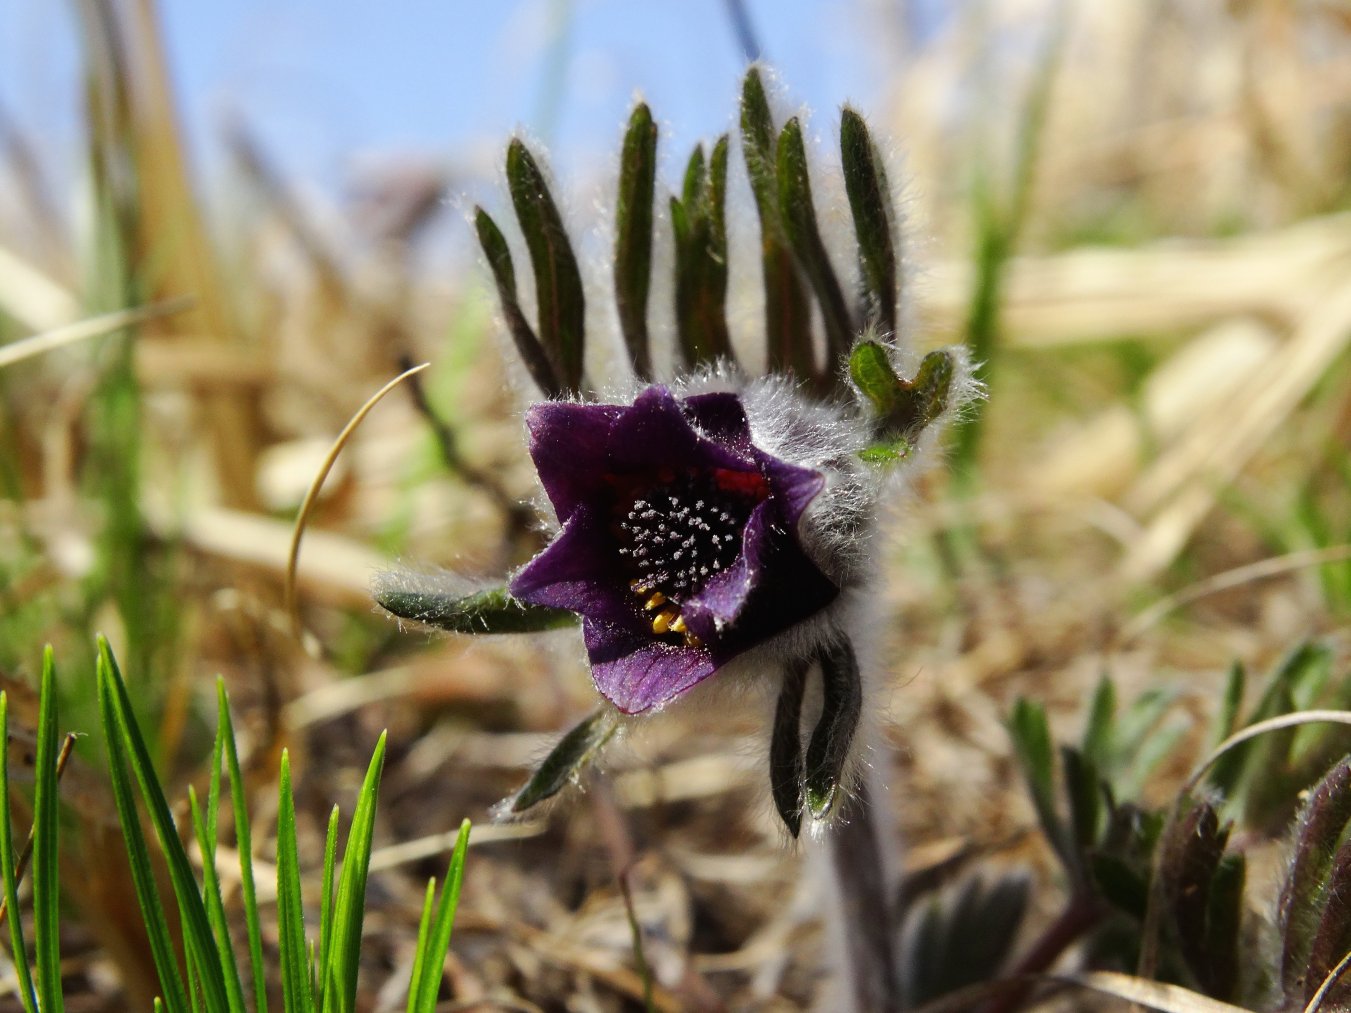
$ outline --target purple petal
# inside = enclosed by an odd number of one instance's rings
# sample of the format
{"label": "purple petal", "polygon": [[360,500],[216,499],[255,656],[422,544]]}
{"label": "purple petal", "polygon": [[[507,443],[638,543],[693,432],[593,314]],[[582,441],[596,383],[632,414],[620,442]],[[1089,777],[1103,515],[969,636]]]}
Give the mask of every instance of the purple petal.
{"label": "purple petal", "polygon": [[[794,527],[808,505],[820,493],[825,483],[824,477],[816,471],[790,464],[759,450],[756,456],[763,471],[770,483],[774,499],[779,503],[784,519],[790,527]],[[791,531],[789,536],[796,540],[796,531]]]}
{"label": "purple petal", "polygon": [[530,436],[529,450],[542,484],[561,522],[566,522],[578,505],[591,499],[602,486],[607,467],[608,450],[614,421],[628,409],[614,405],[586,405],[563,402],[545,402],[534,406],[525,414]]}
{"label": "purple petal", "polygon": [[751,463],[744,457],[700,436],[693,428],[670,391],[661,385],[645,389],[616,422],[611,433],[610,460],[614,470],[621,472],[649,471],[661,463],[744,469]]}
{"label": "purple petal", "polygon": [[743,531],[741,551],[734,564],[708,581],[701,591],[683,604],[682,614],[689,629],[704,642],[712,643],[720,636],[724,628],[734,623],[763,575],[763,563],[771,530],[770,519],[773,504],[767,501],[759,504],[752,512]]}
{"label": "purple petal", "polygon": [[518,572],[509,584],[511,595],[525,602],[567,609],[585,615],[618,623],[635,614],[626,581],[618,571],[613,540],[590,506],[582,505],[577,508],[554,540]]}
{"label": "purple petal", "polygon": [[749,425],[740,399],[733,393],[711,393],[686,397],[682,403],[686,414],[701,433],[718,444],[729,447],[749,456],[753,450]]}
{"label": "purple petal", "polygon": [[624,713],[637,714],[665,704],[683,694],[716,671],[719,663],[705,650],[667,644],[605,623],[585,619],[583,625],[584,637],[592,667],[593,680],[599,692]]}

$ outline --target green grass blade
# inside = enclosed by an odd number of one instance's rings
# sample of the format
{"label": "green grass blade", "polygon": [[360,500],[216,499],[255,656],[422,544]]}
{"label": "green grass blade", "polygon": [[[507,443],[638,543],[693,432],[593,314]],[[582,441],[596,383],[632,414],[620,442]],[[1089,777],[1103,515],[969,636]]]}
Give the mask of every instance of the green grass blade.
{"label": "green grass blade", "polygon": [[424,990],[423,975],[423,968],[427,964],[428,948],[436,898],[436,880],[433,876],[428,882],[424,898],[424,903],[420,919],[413,964],[410,975],[407,1009],[408,1013],[423,1009],[422,995]]}
{"label": "green grass blade", "polygon": [[[219,878],[215,865],[215,822],[208,813],[204,818],[193,786],[188,786],[190,812],[194,830],[203,858],[204,889],[208,918],[215,936],[220,965],[230,1010],[245,1013],[242,984],[238,971],[238,963],[235,958],[222,898]],[[220,729],[216,738],[219,745]]]}
{"label": "green grass blade", "polygon": [[114,663],[105,640],[100,638],[96,674],[99,708],[109,761],[109,771],[120,825],[127,851],[130,869],[152,955],[160,981],[165,1008],[171,1013],[188,1010],[187,991],[176,958],[157,889],[149,851],[133,799],[123,737],[115,710],[113,681]]}
{"label": "green grass blade", "polygon": [[[325,964],[331,951],[333,918],[333,891],[340,812],[339,807],[334,805],[331,811],[326,833],[321,895],[320,935],[318,949],[318,962],[320,966]],[[322,997],[327,984],[325,980],[319,983],[317,1001],[322,1004]]]}
{"label": "green grass blade", "polygon": [[[439,983],[449,948],[463,879],[465,859],[471,826],[466,818],[461,824],[437,906],[433,928],[428,939],[420,934],[418,952],[415,959],[413,985],[410,991],[409,1013],[431,1013],[435,1010]],[[429,884],[429,896],[434,884]]]}
{"label": "green grass blade", "polygon": [[[18,901],[16,865],[9,796],[8,749],[0,749],[0,877],[3,881],[15,971],[18,981],[20,997],[27,1013],[36,1013],[37,1001],[28,960],[28,953],[24,939]],[[7,694],[0,691],[0,735],[8,742],[8,725],[7,721],[8,701]]]}
{"label": "green grass blade", "polygon": [[167,862],[172,886],[183,917],[183,932],[189,960],[198,968],[206,1008],[214,1012],[228,1010],[229,1004],[221,967],[221,961],[200,891],[151,761],[149,752],[134,717],[125,685],[105,640],[100,637],[99,648],[111,709],[127,750],[129,759],[151,822]]}
{"label": "green grass blade", "polygon": [[236,843],[239,853],[244,914],[250,955],[256,1013],[267,1013],[267,998],[266,979],[262,953],[261,932],[252,862],[252,839],[246,799],[226,690],[222,679],[217,679],[217,690],[219,735],[224,747],[235,828]]}
{"label": "green grass blade", "polygon": [[306,1013],[314,1008],[314,1002],[304,928],[296,834],[296,822],[288,753],[284,750],[281,757],[277,833],[278,921],[284,1009]]}
{"label": "green grass blade", "polygon": [[375,811],[386,746],[386,736],[383,732],[377,744],[357,801],[347,839],[334,909],[331,948],[324,958],[324,978],[334,983],[333,987],[325,988],[323,1009],[349,1013],[354,1009],[364,911],[366,883],[373,837]]}
{"label": "green grass blade", "polygon": [[49,644],[44,652],[40,691],[34,813],[34,843],[32,873],[35,949],[38,991],[44,1013],[59,1013],[63,1008],[59,940],[60,919],[59,904],[59,784],[57,778],[57,700],[53,651]]}

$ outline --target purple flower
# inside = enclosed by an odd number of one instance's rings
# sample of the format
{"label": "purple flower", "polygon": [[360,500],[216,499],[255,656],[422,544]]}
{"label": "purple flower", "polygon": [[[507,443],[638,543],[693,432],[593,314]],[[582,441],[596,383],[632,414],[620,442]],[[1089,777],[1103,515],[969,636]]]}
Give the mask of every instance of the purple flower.
{"label": "purple flower", "polygon": [[545,402],[527,412],[531,455],[562,529],[548,547],[514,576],[509,591],[521,601],[578,612],[597,689],[620,710],[631,715],[664,705],[694,687],[732,659],[819,612],[839,595],[839,589],[804,551],[796,531],[803,512],[826,484],[820,472],[789,463],[755,446],[741,400],[733,393],[709,393],[677,398],[663,385],[646,388],[631,405]]}

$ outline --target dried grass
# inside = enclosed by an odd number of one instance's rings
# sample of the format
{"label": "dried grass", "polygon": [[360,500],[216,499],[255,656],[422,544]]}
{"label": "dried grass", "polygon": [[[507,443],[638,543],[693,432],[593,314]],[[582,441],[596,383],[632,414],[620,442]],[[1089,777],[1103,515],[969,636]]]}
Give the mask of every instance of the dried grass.
{"label": "dried grass", "polygon": [[[1000,310],[1001,357],[979,495],[956,502],[938,476],[900,519],[906,542],[887,553],[888,693],[882,731],[895,751],[878,753],[911,873],[937,881],[976,861],[1050,869],[1012,765],[1002,718],[1018,693],[1045,699],[1059,728],[1073,729],[1083,698],[1105,669],[1128,698],[1149,687],[1174,686],[1183,718],[1202,725],[1232,658],[1264,666],[1301,636],[1330,636],[1347,671],[1347,607],[1316,581],[1317,568],[1346,564],[1345,546],[1281,544],[1299,490],[1317,490],[1334,527],[1351,515],[1351,493],[1326,475],[1328,460],[1351,449],[1346,345],[1351,338],[1351,220],[1341,213],[1350,166],[1348,27],[1331,5],[1191,3],[1151,18],[1159,6],[1120,0],[1076,7],[1031,200],[1028,252],[1009,262]],[[392,729],[363,1002],[385,1009],[375,990],[405,967],[422,887],[462,815],[481,820],[590,698],[576,645],[566,638],[466,644],[401,637],[369,609],[367,580],[396,553],[489,572],[526,556],[535,538],[501,513],[500,500],[531,495],[512,402],[494,356],[446,350],[436,337],[475,296],[418,274],[406,246],[337,258],[245,132],[235,142],[263,201],[251,241],[292,260],[255,256],[256,275],[226,287],[183,156],[150,3],[80,10],[112,77],[103,81],[143,178],[134,244],[148,299],[191,294],[195,309],[139,329],[134,363],[146,397],[144,490],[153,551],[177,558],[178,648],[158,677],[192,700],[222,671],[238,703],[261,799],[284,740],[299,770],[302,848],[317,849],[328,801],[346,797],[380,727]],[[642,996],[613,865],[624,851],[663,1009],[797,1010],[823,1000],[830,951],[808,856],[785,847],[761,792],[756,715],[703,715],[697,724],[659,723],[616,753],[607,772],[540,822],[476,831],[449,977],[460,1009],[630,1009]],[[1040,4],[990,4],[997,25],[963,22],[896,75],[892,116],[915,178],[915,218],[931,236],[932,264],[915,287],[922,340],[940,344],[960,332],[973,283],[961,182],[972,130],[987,130],[995,178],[1002,163],[1002,104],[954,126],[942,111],[974,60],[987,59],[991,95],[1018,94],[1032,72],[990,40],[1039,29]],[[92,467],[80,422],[102,360],[83,345],[8,366],[5,447],[18,478],[0,508],[1,606],[70,600],[101,520],[73,477]],[[299,607],[330,660],[301,662],[280,620],[290,521],[258,509],[258,464],[271,449],[335,433],[400,355],[458,361],[428,387],[486,485],[440,465],[419,410],[392,399],[353,437],[344,474],[316,511],[296,573]],[[146,967],[133,948],[103,949],[119,912],[118,869],[90,863],[85,930],[71,930],[70,971],[96,1006],[146,994]],[[23,336],[81,325],[93,296],[3,241],[29,224],[0,221],[0,308]],[[76,657],[87,629],[65,626],[55,605],[27,621],[28,636],[0,664],[34,663],[44,637]],[[191,735],[164,756],[180,779],[201,779],[202,743]],[[1126,224],[1130,246],[1072,241]],[[1181,760],[1144,789],[1154,797],[1186,773]],[[972,529],[976,551],[953,558],[951,536]],[[110,603],[94,602],[86,618],[118,626]]]}

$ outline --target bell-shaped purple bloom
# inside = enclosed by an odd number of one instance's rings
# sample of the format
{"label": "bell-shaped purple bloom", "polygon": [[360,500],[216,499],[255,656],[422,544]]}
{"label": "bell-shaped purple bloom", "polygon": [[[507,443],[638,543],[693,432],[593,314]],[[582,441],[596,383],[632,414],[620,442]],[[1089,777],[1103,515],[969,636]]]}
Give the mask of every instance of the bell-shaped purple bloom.
{"label": "bell-shaped purple bloom", "polygon": [[621,711],[632,714],[658,707],[686,692],[730,660],[817,613],[840,593],[803,550],[796,531],[803,512],[825,483],[819,472],[788,463],[755,446],[741,401],[730,392],[676,398],[665,386],[644,389],[632,406],[549,402],[534,406],[527,414],[531,456],[563,528],[549,546],[515,575],[509,590],[522,601],[572,610],[580,615],[597,689]]}

